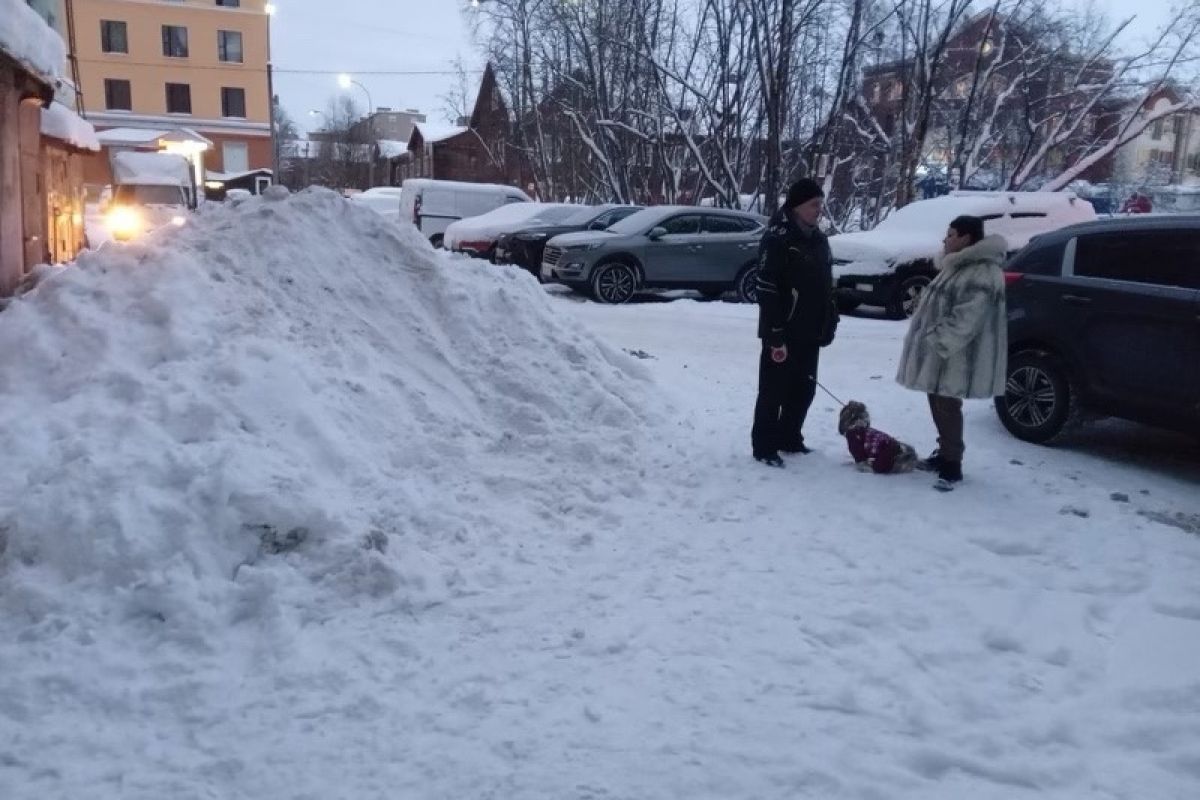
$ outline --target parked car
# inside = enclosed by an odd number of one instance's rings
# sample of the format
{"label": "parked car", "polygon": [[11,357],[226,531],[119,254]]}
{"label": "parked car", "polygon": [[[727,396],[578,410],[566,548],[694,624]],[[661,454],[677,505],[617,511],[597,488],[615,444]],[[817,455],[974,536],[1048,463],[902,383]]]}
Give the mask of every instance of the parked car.
{"label": "parked car", "polygon": [[604,230],[573,233],[553,237],[546,245],[541,270],[543,280],[560,282],[578,290],[587,290],[601,303],[625,303],[641,289],[653,287],[698,289],[707,297],[716,297],[733,288],[742,301],[754,301],[758,247],[765,228],[766,218],[749,213],[724,209],[672,206],[640,210]]}
{"label": "parked car", "polygon": [[408,179],[403,182],[400,200],[400,215],[402,219],[411,220],[421,233],[426,236],[435,247],[441,247],[447,227],[455,221],[484,214],[506,204],[530,202],[529,196],[515,187],[496,184],[482,184],[424,179]]}
{"label": "parked car", "polygon": [[1129,419],[1153,425],[1200,432],[1200,215],[1118,218],[1074,226],[1035,239],[1007,265],[1009,358],[1006,394],[995,402],[999,418],[1012,434],[1028,442],[1049,442],[1085,412]]}
{"label": "parked car", "polygon": [[361,205],[374,211],[389,220],[399,221],[401,213],[401,197],[402,189],[398,187],[373,187],[349,197],[350,202]]}
{"label": "parked car", "polygon": [[1070,192],[992,192],[958,191],[945,196],[914,202],[892,213],[870,231],[841,234],[830,237],[839,304],[843,311],[852,310],[861,304],[884,307],[892,318],[901,319],[911,316],[925,287],[936,274],[936,263],[949,222],[961,214],[983,217],[987,233],[1004,235],[1012,253],[1024,247],[1032,237],[1072,224],[1097,219],[1093,206]]}
{"label": "parked car", "polygon": [[481,215],[454,222],[446,228],[443,245],[446,249],[492,260],[498,238],[503,234],[532,225],[552,224],[576,213],[581,207],[577,205],[553,203],[537,203],[531,202],[503,206]]}
{"label": "parked car", "polygon": [[515,264],[539,276],[544,248],[549,239],[565,233],[602,230],[640,210],[637,206],[602,205],[580,207],[558,222],[538,223],[512,233],[505,233],[498,238],[493,261],[502,264]]}

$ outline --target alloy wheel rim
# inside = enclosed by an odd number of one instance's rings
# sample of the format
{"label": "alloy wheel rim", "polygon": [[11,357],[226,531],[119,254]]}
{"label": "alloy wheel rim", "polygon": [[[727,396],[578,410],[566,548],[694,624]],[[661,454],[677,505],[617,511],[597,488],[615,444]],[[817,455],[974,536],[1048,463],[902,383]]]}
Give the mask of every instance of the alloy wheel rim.
{"label": "alloy wheel rim", "polygon": [[757,297],[756,287],[757,275],[756,270],[749,270],[742,278],[741,294],[750,302],[757,302]]}
{"label": "alloy wheel rim", "polygon": [[1036,428],[1046,423],[1054,414],[1058,401],[1057,394],[1049,375],[1036,367],[1026,366],[1018,369],[1011,374],[1006,385],[1006,400],[1010,416],[1023,427]]}
{"label": "alloy wheel rim", "polygon": [[634,288],[633,278],[627,269],[616,267],[607,270],[600,276],[599,283],[600,294],[608,301],[614,303],[624,302],[632,295]]}

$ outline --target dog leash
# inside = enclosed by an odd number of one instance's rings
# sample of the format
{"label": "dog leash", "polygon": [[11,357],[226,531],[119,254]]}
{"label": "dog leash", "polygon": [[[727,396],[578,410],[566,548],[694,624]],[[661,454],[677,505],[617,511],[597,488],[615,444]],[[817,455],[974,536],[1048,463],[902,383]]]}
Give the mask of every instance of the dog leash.
{"label": "dog leash", "polygon": [[846,404],[831,392],[813,376],[808,377],[820,388],[836,402],[844,408]]}

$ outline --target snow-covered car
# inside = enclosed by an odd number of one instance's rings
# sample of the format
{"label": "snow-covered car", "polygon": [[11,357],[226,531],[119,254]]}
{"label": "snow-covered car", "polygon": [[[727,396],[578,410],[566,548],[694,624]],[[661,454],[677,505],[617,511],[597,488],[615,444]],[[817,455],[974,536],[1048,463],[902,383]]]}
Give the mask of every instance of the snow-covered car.
{"label": "snow-covered car", "polygon": [[512,232],[534,225],[550,225],[573,216],[582,206],[573,204],[529,202],[508,204],[481,215],[452,223],[445,230],[443,245],[448,250],[464,253],[477,257],[491,259],[494,254],[497,241],[501,235]]}
{"label": "snow-covered car", "polygon": [[403,181],[400,202],[400,215],[402,219],[411,221],[424,236],[436,247],[442,247],[446,229],[456,221],[479,216],[505,205],[531,202],[531,198],[516,187],[499,184],[488,184],[425,179],[408,179]]}
{"label": "snow-covered car", "polygon": [[398,221],[400,217],[400,209],[401,191],[400,187],[374,187],[349,197],[350,202],[367,208],[392,221]]}
{"label": "snow-covered car", "polygon": [[890,316],[899,319],[911,316],[925,287],[936,274],[936,264],[949,223],[960,215],[978,216],[984,220],[987,233],[1003,235],[1007,241],[1010,253],[1020,250],[1034,237],[1069,225],[1097,219],[1092,205],[1070,192],[988,192],[958,191],[942,197],[914,202],[894,212],[870,231],[841,234],[830,237],[839,304],[844,312],[862,304],[884,307]]}
{"label": "snow-covered car", "polygon": [[500,264],[516,264],[539,277],[546,243],[553,237],[572,232],[605,230],[613,224],[639,211],[640,207],[607,204],[598,206],[581,206],[569,216],[553,222],[534,222],[513,232],[502,234],[497,241],[494,262]]}

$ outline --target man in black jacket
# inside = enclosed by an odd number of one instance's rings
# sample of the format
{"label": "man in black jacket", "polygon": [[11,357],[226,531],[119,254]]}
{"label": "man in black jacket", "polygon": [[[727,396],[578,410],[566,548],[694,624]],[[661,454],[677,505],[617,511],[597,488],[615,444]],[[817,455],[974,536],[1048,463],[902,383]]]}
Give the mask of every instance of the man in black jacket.
{"label": "man in black jacket", "polygon": [[804,178],[790,187],[784,207],[773,217],[760,247],[758,285],[759,320],[758,335],[762,342],[758,392],[752,436],[753,457],[770,466],[783,467],[780,453],[808,453],[801,430],[815,394],[820,348],[832,343],[838,322],[832,275],[832,260],[827,238],[817,227],[823,206],[823,192],[816,182]]}

